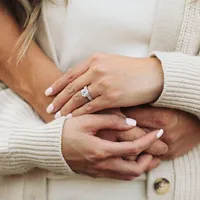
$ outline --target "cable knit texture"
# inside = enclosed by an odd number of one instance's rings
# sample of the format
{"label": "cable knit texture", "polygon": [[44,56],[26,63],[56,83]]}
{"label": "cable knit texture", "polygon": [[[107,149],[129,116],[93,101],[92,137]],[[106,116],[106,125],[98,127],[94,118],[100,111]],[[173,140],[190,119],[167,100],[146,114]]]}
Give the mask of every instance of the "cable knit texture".
{"label": "cable knit texture", "polygon": [[[155,46],[154,50],[159,50],[152,53],[152,55],[160,59],[163,68],[164,76],[164,88],[162,93],[158,100],[153,104],[154,106],[178,109],[191,113],[200,118],[200,59],[199,55],[200,43],[200,0],[186,0],[183,20],[179,31],[177,29],[177,42],[170,45],[170,42],[164,46],[162,46],[155,41],[153,41]],[[175,177],[173,193],[174,191],[173,200],[200,200],[200,168],[199,170],[200,162],[200,145],[199,145],[187,154],[173,161]],[[165,32],[166,36],[171,34],[174,30],[170,28],[170,24],[168,24],[169,28],[168,32]],[[169,41],[172,39],[165,36],[165,40]],[[157,173],[156,170],[151,172],[152,174]],[[173,22],[171,22],[171,27],[173,27]],[[157,44],[160,48],[155,48]],[[159,32],[163,30],[156,29]],[[155,199],[151,198],[149,199],[153,200]]]}
{"label": "cable knit texture", "polygon": [[27,103],[26,103],[13,92],[9,89],[0,92],[0,137],[0,174],[6,175],[11,174],[19,174],[24,173],[35,167],[47,169],[54,172],[66,174],[71,171],[64,159],[62,155],[61,148],[61,139],[63,124],[66,118],[61,118],[52,122],[53,123],[45,124],[43,122]]}
{"label": "cable knit texture", "polygon": [[[200,0],[159,0],[158,12],[152,37],[151,48],[154,52],[153,55],[157,56],[161,61],[164,73],[164,89],[159,99],[153,105],[155,106],[179,109],[189,112],[200,117],[200,57],[198,56],[200,47]],[[39,167],[61,173],[66,173],[70,172],[70,168],[66,164],[61,153],[61,135],[63,123],[65,119],[62,118],[46,125],[41,120],[27,104],[10,90],[5,90],[0,92],[0,174],[14,174],[23,173],[35,167]],[[187,154],[173,161],[167,162],[170,167],[169,169],[165,163],[158,168],[148,174],[147,189],[147,200],[200,200],[200,144]],[[19,176],[16,182],[8,178],[8,186],[15,183],[12,189],[6,190],[2,189],[6,179],[0,178],[0,191],[1,195],[5,195],[5,200],[14,198],[9,198],[9,191],[16,191],[19,186],[22,187],[18,190],[23,191],[23,185],[28,192],[26,197],[24,194],[20,197],[15,199],[33,199],[31,190],[37,188],[37,184],[26,188],[21,176]],[[166,172],[171,179],[171,192],[169,196],[156,196],[153,186],[156,177],[165,176]],[[51,37],[46,29],[47,24],[46,20],[43,16],[43,30],[49,39],[43,40],[42,48],[50,55],[54,51],[50,48],[49,41]],[[40,199],[45,200],[46,189],[40,191]],[[26,184],[32,183],[31,178],[27,178]],[[44,185],[47,184],[42,177],[40,182]],[[33,178],[35,173],[29,175]],[[20,196],[20,192],[16,195]],[[170,169],[173,165],[173,170]]]}

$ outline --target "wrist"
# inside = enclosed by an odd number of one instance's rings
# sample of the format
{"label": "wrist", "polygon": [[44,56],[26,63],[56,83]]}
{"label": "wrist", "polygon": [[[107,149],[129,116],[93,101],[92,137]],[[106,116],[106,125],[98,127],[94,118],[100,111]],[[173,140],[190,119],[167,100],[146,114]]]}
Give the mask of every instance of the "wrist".
{"label": "wrist", "polygon": [[[35,52],[33,57],[31,53],[28,57],[28,63],[30,63],[26,65],[30,67],[27,71],[28,80],[27,78],[25,81],[25,85],[27,85],[29,92],[27,92],[23,95],[26,99],[29,104],[34,108],[37,113],[41,116],[44,121],[48,122],[52,121],[53,118],[54,120],[54,116],[47,113],[46,110],[47,106],[52,102],[54,97],[48,97],[44,95],[46,88],[47,88],[55,81],[61,77],[63,73],[59,70],[55,64],[44,54],[39,50]],[[37,59],[34,58],[37,57]],[[30,49],[31,51],[31,46]]]}
{"label": "wrist", "polygon": [[162,92],[164,85],[164,76],[163,72],[162,65],[159,59],[155,57],[151,57],[153,58],[147,58],[150,59],[150,65],[148,65],[150,72],[149,70],[150,77],[151,75],[150,81],[151,79],[150,85],[151,83],[151,88],[148,93],[149,93],[150,98],[148,102],[146,103],[150,103],[156,101],[156,99],[158,99]]}

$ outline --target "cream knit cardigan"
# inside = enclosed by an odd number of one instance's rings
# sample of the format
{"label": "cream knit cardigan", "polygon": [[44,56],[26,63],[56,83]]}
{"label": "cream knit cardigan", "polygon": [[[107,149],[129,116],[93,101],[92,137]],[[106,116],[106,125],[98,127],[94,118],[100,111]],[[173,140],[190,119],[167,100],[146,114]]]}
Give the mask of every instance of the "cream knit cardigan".
{"label": "cream knit cardigan", "polygon": [[[31,199],[42,200],[46,199],[46,187],[47,170],[64,174],[67,176],[73,176],[73,174],[68,166],[65,162],[61,152],[61,139],[62,129],[65,118],[61,118],[45,125],[43,122],[27,103],[26,103],[12,91],[4,88],[0,85],[1,90],[0,93],[0,173],[3,175],[17,175],[15,176],[0,176],[0,200],[27,200]],[[199,55],[200,45],[200,0],[159,0],[158,11],[154,29],[151,41],[151,52],[161,60],[164,72],[164,88],[162,93],[155,106],[180,109],[192,113],[200,118],[200,59]],[[147,187],[147,200],[200,200],[200,144],[187,154],[173,161],[163,162],[162,165],[148,174]],[[47,25],[45,9],[43,9],[41,15],[41,20],[39,34],[43,34],[48,40],[38,41],[46,53],[58,65],[52,41],[50,39]],[[171,192],[163,196],[157,196],[153,189],[153,184],[156,178],[165,177],[171,182]],[[34,168],[41,168],[39,170],[28,171]],[[45,5],[45,1],[43,1],[43,8]],[[62,3],[57,6],[63,6]]]}

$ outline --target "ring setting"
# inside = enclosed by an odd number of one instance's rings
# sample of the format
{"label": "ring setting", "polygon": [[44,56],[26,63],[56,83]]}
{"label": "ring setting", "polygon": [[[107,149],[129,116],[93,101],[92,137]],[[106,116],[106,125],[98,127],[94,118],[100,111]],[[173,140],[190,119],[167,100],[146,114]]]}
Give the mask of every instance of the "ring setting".
{"label": "ring setting", "polygon": [[81,95],[86,98],[90,101],[94,100],[93,99],[88,90],[88,88],[86,85],[81,91]]}

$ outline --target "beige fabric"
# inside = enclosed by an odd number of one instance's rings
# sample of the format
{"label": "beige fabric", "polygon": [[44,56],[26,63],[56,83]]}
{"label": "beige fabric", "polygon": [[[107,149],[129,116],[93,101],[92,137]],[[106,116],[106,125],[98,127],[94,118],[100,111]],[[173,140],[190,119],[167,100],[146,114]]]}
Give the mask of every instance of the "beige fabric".
{"label": "beige fabric", "polygon": [[[160,59],[163,65],[165,82],[162,95],[154,105],[180,109],[194,114],[199,116],[200,101],[200,97],[199,93],[200,89],[200,58],[197,56],[199,52],[200,34],[200,0],[160,0],[157,17],[151,43],[151,50],[156,51],[155,55]],[[35,167],[40,167],[58,172],[66,172],[66,174],[71,174],[69,168],[63,160],[60,148],[60,141],[63,122],[64,118],[44,127],[41,120],[23,100],[22,100],[9,90],[5,90],[1,95],[0,102],[0,144],[0,169],[2,174],[6,174],[15,173],[13,174],[23,173]],[[159,168],[154,170],[148,175],[147,196],[148,200],[200,200],[200,147],[198,146],[184,156],[173,161],[163,163]],[[45,200],[46,196],[46,173],[39,170],[25,175],[2,177],[0,179],[0,198],[3,200],[10,200],[14,199],[21,200],[37,199],[41,200]],[[47,54],[57,63],[53,44],[49,36],[47,24],[45,17],[45,10],[42,11],[41,27],[43,27],[43,34],[48,35],[41,45]],[[170,179],[171,185],[171,192],[166,195],[161,196],[157,196],[153,188],[153,184],[157,178],[161,178],[161,176]],[[53,153],[51,148],[47,147],[46,153],[37,151],[41,146],[45,133],[47,138],[53,134],[57,141],[50,141],[54,147]],[[26,122],[32,125],[32,130],[23,127]],[[56,158],[52,164],[49,160],[52,153]],[[27,139],[36,135],[36,141]],[[62,165],[56,166],[56,159]],[[38,130],[38,124],[42,125]],[[38,187],[45,189],[37,190]],[[17,103],[17,110],[14,109]],[[31,147],[31,151],[26,147]],[[15,97],[19,100],[14,101]],[[54,131],[51,133],[52,127]],[[20,154],[16,154],[17,150]],[[14,127],[11,132],[11,127]],[[181,53],[174,53],[178,51]],[[32,192],[33,190],[38,192]]]}

